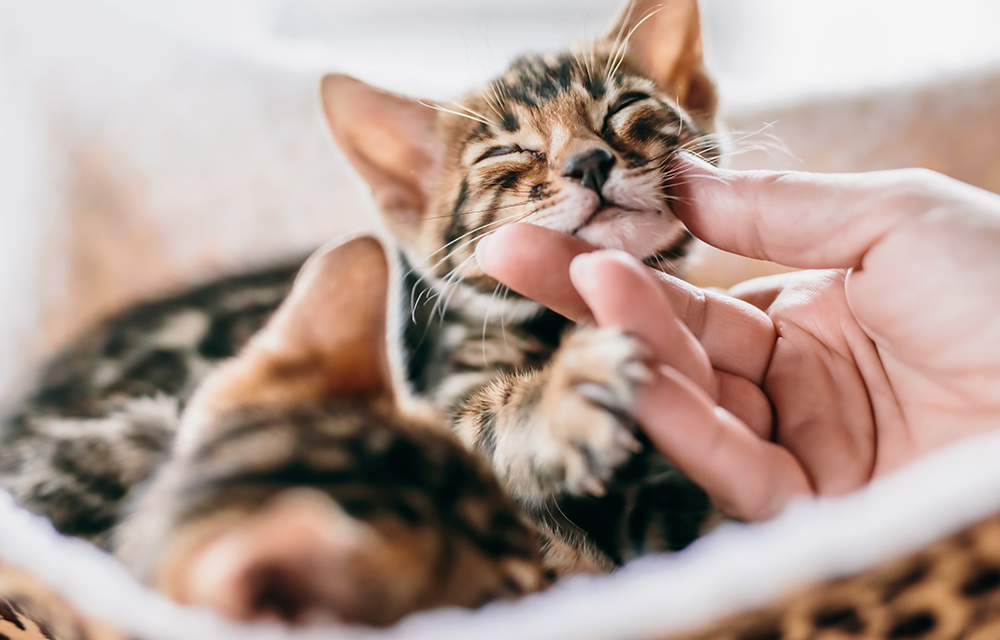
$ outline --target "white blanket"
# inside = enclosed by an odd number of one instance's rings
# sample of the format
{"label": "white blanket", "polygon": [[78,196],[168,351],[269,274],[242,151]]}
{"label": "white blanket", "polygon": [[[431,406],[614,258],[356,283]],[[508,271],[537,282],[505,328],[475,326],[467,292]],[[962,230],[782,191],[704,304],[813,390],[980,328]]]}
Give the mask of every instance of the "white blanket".
{"label": "white blanket", "polygon": [[[759,606],[812,581],[861,571],[957,531],[1000,510],[1000,433],[964,441],[876,482],[863,491],[847,497],[795,504],[774,521],[755,525],[726,525],[677,554],[646,557],[607,577],[568,580],[549,591],[512,603],[498,603],[477,611],[445,610],[414,615],[387,631],[339,629],[336,637],[392,638],[402,640],[579,640],[583,638],[648,638],[695,627],[728,613]],[[127,634],[147,640],[266,640],[291,637],[307,640],[331,637],[330,628],[290,630],[274,625],[239,626],[222,620],[208,612],[180,607],[136,583],[114,559],[81,542],[60,537],[44,522],[17,509],[5,494],[0,494],[0,561],[28,571],[51,587],[83,614]]]}

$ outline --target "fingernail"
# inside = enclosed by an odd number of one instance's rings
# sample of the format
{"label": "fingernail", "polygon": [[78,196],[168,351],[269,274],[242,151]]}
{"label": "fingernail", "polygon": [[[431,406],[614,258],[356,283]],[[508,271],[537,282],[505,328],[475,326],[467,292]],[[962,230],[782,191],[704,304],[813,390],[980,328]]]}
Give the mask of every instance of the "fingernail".
{"label": "fingernail", "polygon": [[590,269],[595,260],[597,252],[589,252],[578,255],[574,257],[570,264],[569,270],[571,278],[574,282],[578,282],[581,277]]}
{"label": "fingernail", "polygon": [[484,268],[484,255],[491,250],[490,248],[493,243],[493,234],[492,232],[479,239],[476,245],[474,253],[477,263],[480,268]]}

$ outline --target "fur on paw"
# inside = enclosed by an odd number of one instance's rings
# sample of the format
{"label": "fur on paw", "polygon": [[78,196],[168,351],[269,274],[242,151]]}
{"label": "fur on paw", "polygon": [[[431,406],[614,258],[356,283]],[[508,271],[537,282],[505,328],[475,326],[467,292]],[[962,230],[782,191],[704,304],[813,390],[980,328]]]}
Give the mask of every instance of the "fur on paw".
{"label": "fur on paw", "polygon": [[645,362],[647,350],[639,340],[613,328],[596,329],[584,328],[565,338],[551,366],[549,377],[538,406],[539,417],[547,423],[534,448],[533,461],[542,491],[564,491],[572,494],[602,496],[605,492],[605,484],[616,469],[643,448],[633,433],[634,424],[631,418],[632,405],[638,385],[649,380],[652,374]]}

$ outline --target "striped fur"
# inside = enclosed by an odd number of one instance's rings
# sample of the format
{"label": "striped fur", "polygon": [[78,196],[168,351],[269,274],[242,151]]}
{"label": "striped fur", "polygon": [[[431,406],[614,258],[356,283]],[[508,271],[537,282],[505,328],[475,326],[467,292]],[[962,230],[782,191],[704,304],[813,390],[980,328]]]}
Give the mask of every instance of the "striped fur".
{"label": "striped fur", "polygon": [[[671,212],[672,163],[682,149],[717,159],[713,129],[715,97],[702,66],[696,2],[636,2],[628,4],[606,37],[563,53],[521,56],[500,77],[456,102],[434,105],[384,93],[345,76],[327,76],[323,90],[326,111],[335,139],[371,186],[388,229],[398,236],[408,275],[404,288],[404,329],[409,355],[408,372],[413,389],[449,417],[462,442],[488,459],[507,489],[555,539],[584,550],[588,565],[557,566],[563,572],[611,568],[642,552],[682,548],[719,519],[703,492],[644,447],[628,414],[636,384],[641,383],[640,346],[618,333],[580,330],[561,317],[507,290],[481,272],[473,256],[477,241],[501,225],[524,221],[575,235],[597,246],[624,250],[653,267],[678,275],[692,237]],[[646,467],[646,476],[626,471]],[[392,140],[391,153],[383,152],[386,140]]]}
{"label": "striped fur", "polygon": [[409,612],[434,606],[476,606],[493,599],[520,595],[546,585],[538,536],[483,462],[464,448],[438,418],[410,400],[393,376],[387,335],[389,274],[382,248],[371,238],[358,238],[312,257],[291,284],[296,268],[280,268],[228,279],[137,307],[108,322],[50,363],[37,390],[0,428],[0,484],[24,506],[51,519],[59,531],[89,539],[120,556],[138,576],[182,602],[209,605],[234,618],[276,617],[299,622],[318,615],[377,625],[389,624]]}
{"label": "striped fur", "polygon": [[[334,136],[373,189],[388,228],[399,240],[401,346],[405,382],[384,380],[385,348],[356,351],[386,327],[381,315],[351,326],[363,339],[317,318],[361,318],[362,297],[332,313],[317,296],[309,313],[278,312],[264,335],[284,335],[281,352],[312,358],[261,365],[260,337],[230,366],[223,366],[268,319],[289,290],[297,264],[220,281],[131,309],[81,340],[47,366],[38,389],[0,427],[0,484],[25,506],[52,519],[59,530],[116,549],[150,579],[181,600],[240,592],[240,599],[213,603],[238,618],[259,614],[251,593],[215,588],[144,565],[139,559],[187,558],[171,566],[197,566],[209,536],[243,548],[242,535],[222,533],[246,519],[254,558],[278,556],[283,567],[302,561],[262,542],[279,536],[270,522],[324,522],[336,531],[376,530],[406,557],[420,557],[405,584],[407,597],[387,595],[377,579],[365,603],[344,602],[325,581],[290,603],[269,602],[282,615],[295,618],[319,605],[378,624],[431,604],[466,604],[542,586],[541,570],[527,551],[533,535],[491,483],[497,478],[541,534],[547,567],[559,573],[608,571],[638,553],[682,548],[717,519],[704,494],[649,448],[628,415],[635,388],[642,380],[641,345],[617,332],[583,330],[486,278],[472,259],[476,241],[500,225],[522,220],[574,234],[596,245],[624,249],[650,265],[676,274],[691,237],[670,212],[671,161],[682,148],[713,157],[714,94],[701,66],[696,2],[679,0],[654,11],[653,3],[636,2],[624,11],[606,38],[563,54],[523,56],[500,77],[449,108],[390,95],[339,75],[324,79],[323,98]],[[447,453],[422,460],[413,484],[371,494],[392,504],[393,518],[374,522],[322,475],[283,472],[344,458],[345,446],[357,457],[351,473],[361,474],[360,459],[379,460],[362,425],[425,454],[436,449]],[[417,419],[398,405],[366,395],[372,379],[386,389],[409,391],[427,403]],[[349,285],[376,262],[362,260],[328,279],[375,298],[375,284]],[[268,424],[273,450],[249,436],[233,436],[232,448],[211,448],[226,433],[242,434],[239,424]],[[450,502],[438,500],[438,472],[466,479]],[[485,513],[515,523],[496,530],[500,545],[473,523]],[[350,425],[343,440],[320,438],[330,450],[305,447],[332,425]],[[424,561],[430,559],[456,567],[452,584]],[[353,403],[330,405],[327,391],[333,381]],[[200,484],[225,461],[221,484]],[[245,473],[267,459],[267,480]],[[139,511],[126,529],[118,527],[134,503]],[[425,589],[429,576],[456,589]],[[292,485],[313,490],[305,497],[285,494]],[[306,337],[327,340],[322,350],[301,343]],[[342,559],[358,557],[340,547],[326,550]],[[304,524],[305,546],[318,544]],[[491,477],[477,469],[482,460],[490,462]],[[387,611],[368,608],[373,601],[387,602]],[[414,420],[428,428],[414,436]],[[283,309],[301,304],[293,294]],[[351,361],[350,369],[324,370]]]}

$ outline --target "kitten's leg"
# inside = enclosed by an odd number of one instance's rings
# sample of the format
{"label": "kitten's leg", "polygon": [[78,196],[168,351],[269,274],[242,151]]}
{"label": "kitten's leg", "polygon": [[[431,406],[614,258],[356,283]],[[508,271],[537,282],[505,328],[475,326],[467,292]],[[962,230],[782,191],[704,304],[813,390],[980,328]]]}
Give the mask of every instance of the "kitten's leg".
{"label": "kitten's leg", "polygon": [[560,493],[603,495],[605,483],[616,468],[641,449],[629,414],[637,385],[650,375],[642,359],[645,350],[637,340],[614,329],[581,329],[566,337],[549,366],[536,371],[504,376],[472,394],[455,412],[455,428],[465,444],[488,458],[509,492],[523,502],[532,506]]}

